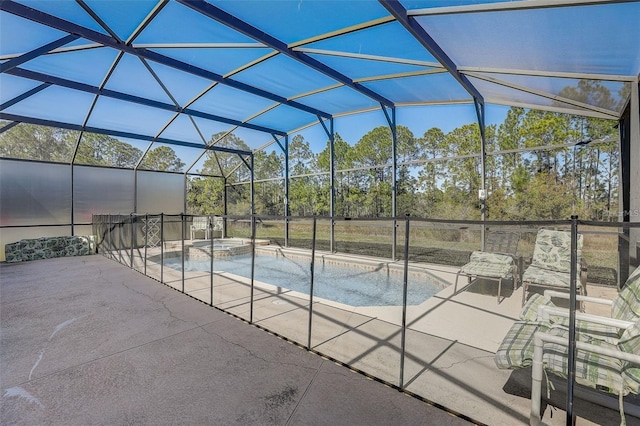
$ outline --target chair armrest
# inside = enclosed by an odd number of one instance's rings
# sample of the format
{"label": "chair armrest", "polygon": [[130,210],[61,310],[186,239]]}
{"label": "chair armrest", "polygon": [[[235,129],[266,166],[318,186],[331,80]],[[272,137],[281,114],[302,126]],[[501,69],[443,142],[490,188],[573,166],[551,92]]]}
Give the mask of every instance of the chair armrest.
{"label": "chair armrest", "polygon": [[[613,302],[612,300],[592,297],[579,295],[576,295],[576,300],[607,305],[611,306]],[[551,290],[545,290],[543,295],[551,297],[566,299],[568,300],[570,298],[570,294],[568,293]]]}
{"label": "chair armrest", "polygon": [[[620,329],[626,329],[634,324],[633,322],[600,316],[578,312],[576,312],[575,315],[576,320],[619,328]],[[548,322],[548,320],[551,316],[555,316],[569,318],[569,310],[565,308],[561,308],[547,305],[541,305],[538,309],[539,318],[543,318],[543,320]]]}

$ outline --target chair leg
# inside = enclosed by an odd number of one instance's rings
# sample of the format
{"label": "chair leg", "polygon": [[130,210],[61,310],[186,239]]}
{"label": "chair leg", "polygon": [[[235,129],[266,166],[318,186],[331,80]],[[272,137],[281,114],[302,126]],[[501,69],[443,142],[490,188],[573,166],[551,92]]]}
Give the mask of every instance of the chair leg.
{"label": "chair leg", "polygon": [[501,286],[502,286],[502,278],[499,278],[498,285],[497,303],[498,304],[500,304]]}
{"label": "chair leg", "polygon": [[526,296],[528,285],[528,284],[524,282],[522,283],[523,291],[522,301],[522,305],[523,307],[526,301]]}
{"label": "chair leg", "polygon": [[[461,271],[456,274],[456,278],[454,286],[454,290],[453,294],[456,294],[457,292],[457,287],[459,276],[461,275]],[[467,279],[468,281],[467,285],[471,284],[472,278],[472,276],[471,275],[467,275]]]}
{"label": "chair leg", "polygon": [[544,366],[542,361],[543,353],[543,343],[541,339],[534,334],[534,350],[532,366],[531,400],[530,425],[542,425],[541,414],[542,386]]}

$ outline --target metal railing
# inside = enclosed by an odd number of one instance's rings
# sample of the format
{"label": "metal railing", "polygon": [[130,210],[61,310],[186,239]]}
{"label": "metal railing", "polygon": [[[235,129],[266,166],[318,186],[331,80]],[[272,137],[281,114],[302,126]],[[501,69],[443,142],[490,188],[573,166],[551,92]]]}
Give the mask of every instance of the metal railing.
{"label": "metal railing", "polygon": [[[98,238],[99,253],[206,303],[376,378],[400,390],[409,392],[445,406],[422,382],[424,373],[437,363],[416,349],[450,342],[449,347],[463,343],[472,349],[483,333],[494,334],[492,330],[481,330],[467,342],[459,336],[448,336],[428,324],[459,321],[444,307],[449,304],[468,308],[470,324],[475,316],[489,315],[507,322],[517,319],[512,311],[507,313],[509,303],[494,303],[495,287],[471,283],[452,294],[452,277],[473,251],[482,249],[484,233],[493,230],[519,231],[521,238],[516,255],[525,266],[533,255],[536,232],[542,228],[566,230],[571,233],[570,337],[568,342],[569,370],[566,407],[568,420],[574,417],[575,352],[576,348],[575,321],[577,282],[578,233],[584,236],[583,258],[591,259],[593,271],[589,284],[616,289],[634,265],[619,260],[630,258],[628,252],[619,253],[620,241],[633,239],[640,230],[640,224],[587,222],[578,220],[516,222],[433,220],[406,217],[389,219],[310,217],[224,216],[224,232],[217,238],[186,240],[194,215],[182,214],[159,214],[93,215],[93,229]],[[327,295],[327,277],[339,290],[348,293],[345,300]],[[294,284],[276,276],[295,276],[287,267],[298,271]],[[464,292],[480,301],[476,304],[459,298]],[[365,297],[378,295],[386,301],[377,305]],[[431,296],[419,296],[430,286],[436,287]],[[207,216],[210,228],[220,216]],[[459,413],[473,417],[475,413],[453,408]],[[494,409],[501,409],[501,401],[491,400]],[[441,379],[456,381],[441,371]],[[280,260],[291,262],[289,266],[280,266]],[[394,232],[396,226],[404,228],[404,232]],[[511,410],[506,404],[502,409],[508,414]],[[514,294],[518,279],[514,277]],[[444,349],[435,360],[450,349]],[[382,284],[369,284],[381,279]],[[359,302],[358,296],[369,301]]]}

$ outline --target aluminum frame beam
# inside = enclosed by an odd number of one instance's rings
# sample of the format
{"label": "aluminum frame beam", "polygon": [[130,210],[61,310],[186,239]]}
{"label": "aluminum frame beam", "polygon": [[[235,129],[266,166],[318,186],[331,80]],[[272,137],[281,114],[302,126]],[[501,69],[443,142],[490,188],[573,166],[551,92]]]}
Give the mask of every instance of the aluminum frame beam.
{"label": "aluminum frame beam", "polygon": [[545,71],[520,69],[498,68],[467,66],[458,66],[458,71],[464,74],[471,73],[503,74],[512,75],[518,75],[536,77],[565,78],[568,79],[583,79],[609,81],[624,82],[631,82],[635,81],[635,76],[604,74],[585,73],[575,72]]}
{"label": "aluminum frame beam", "polygon": [[0,111],[5,109],[43,90],[52,85],[49,83],[43,83],[7,101],[0,105]]}
{"label": "aluminum frame beam", "polygon": [[142,21],[138,26],[130,35],[126,42],[127,45],[131,45],[134,41],[165,7],[168,4],[169,0],[159,0],[154,7]]}
{"label": "aluminum frame beam", "polygon": [[[0,134],[1,134],[9,130],[19,124],[21,123],[17,122],[8,122],[7,124],[1,127],[0,128]],[[5,157],[0,157],[0,159],[3,158]]]}
{"label": "aluminum frame beam", "polygon": [[192,148],[237,154],[240,155],[253,155],[251,151],[240,150],[212,145],[205,145],[165,138],[156,138],[152,136],[120,131],[85,126],[55,121],[17,115],[0,112],[0,120],[5,120],[60,128],[79,131],[127,138],[187,147]]}
{"label": "aluminum frame beam", "polygon": [[383,7],[390,12],[403,27],[432,54],[463,87],[466,91],[480,103],[484,103],[484,98],[480,93],[467,78],[467,77],[459,72],[456,65],[420,24],[416,20],[414,17],[408,15],[407,9],[397,0],[378,0]]}
{"label": "aluminum frame beam", "polygon": [[1,64],[0,65],[0,73],[6,72],[24,63],[49,52],[65,45],[79,38],[79,36],[74,34],[70,34],[66,36],[32,50]]}
{"label": "aluminum frame beam", "polygon": [[566,104],[607,115],[612,119],[616,119],[620,116],[618,112],[582,102],[539,90],[515,84],[496,78],[480,74],[472,73],[467,73],[469,76],[495,84],[517,90],[521,92],[528,93],[539,96]]}
{"label": "aluminum frame beam", "polygon": [[422,9],[415,9],[408,12],[410,16],[427,16],[456,14],[486,12],[495,12],[536,9],[584,6],[633,2],[638,0],[527,0],[529,1],[506,2],[443,7],[438,7]]}
{"label": "aluminum frame beam", "polygon": [[267,47],[260,43],[217,43],[213,42],[186,43],[188,42],[180,43],[134,43],[131,45],[135,48],[140,48],[169,49],[173,48],[180,49],[178,48],[205,49],[222,49],[231,48],[238,49],[249,48],[253,49],[258,48],[265,48]]}
{"label": "aluminum frame beam", "polygon": [[329,127],[324,123],[322,119],[318,117],[319,122],[327,135],[329,139],[330,157],[329,175],[330,185],[330,215],[331,219],[330,236],[330,252],[333,253],[335,249],[335,175],[335,140],[334,119],[329,119]]}
{"label": "aluminum frame beam", "polygon": [[297,47],[292,50],[299,52],[309,53],[328,56],[343,57],[354,59],[361,59],[381,62],[402,64],[436,68],[443,68],[442,64],[433,62],[407,59],[376,55],[362,54],[330,50],[310,48],[301,47]]}
{"label": "aluminum frame beam", "polygon": [[394,18],[390,16],[386,16],[365,22],[356,24],[348,27],[342,28],[322,34],[317,35],[309,38],[300,40],[289,44],[288,47],[293,48],[309,44],[352,33],[362,30],[375,27],[393,22]]}
{"label": "aluminum frame beam", "polygon": [[186,114],[192,116],[236,126],[243,127],[271,134],[286,135],[285,131],[273,129],[236,120],[187,108],[179,107],[175,105],[136,96],[120,92],[70,80],[41,73],[20,68],[15,68],[7,72],[7,74],[80,91],[142,105],[173,112]]}
{"label": "aluminum frame beam", "polygon": [[[104,47],[102,45],[95,43],[83,45],[65,46],[57,48],[45,53],[47,55],[61,53],[86,50],[100,48]],[[11,59],[16,58],[22,55],[24,53],[12,53],[10,54],[0,55],[0,59],[2,61]]]}
{"label": "aluminum frame beam", "polygon": [[170,67],[191,74],[210,80],[215,81],[228,86],[254,95],[281,103],[314,115],[319,115],[325,118],[331,118],[331,114],[285,98],[281,96],[253,86],[225,77],[221,75],[146,49],[136,48],[125,44],[110,36],[28,7],[10,0],[2,0],[0,4],[0,10],[4,11],[58,30],[63,31],[135,56],[144,58]]}
{"label": "aluminum frame beam", "polygon": [[290,48],[287,44],[268,34],[239,19],[225,11],[211,4],[201,0],[176,0],[180,3],[188,7],[253,39],[331,78],[388,107],[392,107],[395,104],[390,100],[366,87],[355,82],[347,76],[330,67],[300,51]]}
{"label": "aluminum frame beam", "polygon": [[[481,138],[480,143],[480,166],[481,170],[480,175],[481,180],[479,197],[481,206],[481,221],[486,222],[486,207],[487,209],[486,200],[487,198],[486,189],[486,124],[485,105],[475,101],[474,102],[475,109]],[[486,228],[484,223],[481,228],[481,246],[484,251],[485,248],[485,234]]]}
{"label": "aluminum frame beam", "polygon": [[487,98],[485,102],[490,104],[529,109],[533,109],[543,111],[547,111],[578,116],[601,118],[609,120],[614,119],[619,119],[619,116],[613,119],[610,114],[604,114],[589,110],[567,109],[569,108],[548,106],[530,103],[509,101],[504,99]]}
{"label": "aluminum frame beam", "polygon": [[397,157],[397,128],[396,111],[395,107],[389,111],[382,105],[382,110],[384,114],[391,132],[392,140],[392,215],[393,219],[392,238],[392,253],[391,257],[393,261],[397,260],[396,250],[397,240],[397,194],[398,190],[397,183],[398,166]]}

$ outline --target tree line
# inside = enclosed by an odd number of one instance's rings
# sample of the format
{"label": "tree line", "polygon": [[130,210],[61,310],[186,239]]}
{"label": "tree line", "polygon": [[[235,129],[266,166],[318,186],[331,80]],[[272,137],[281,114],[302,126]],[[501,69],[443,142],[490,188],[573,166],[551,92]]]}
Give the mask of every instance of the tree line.
{"label": "tree line", "polygon": [[[602,220],[617,216],[619,151],[616,122],[512,107],[501,124],[488,126],[485,131],[486,149],[485,165],[488,219],[500,220],[557,219],[576,214],[585,219]],[[481,184],[480,132],[478,124],[466,124],[447,133],[435,127],[416,137],[408,127],[397,126],[397,214],[432,218],[479,219],[481,204],[478,194]],[[354,144],[349,144],[336,134],[334,139],[335,173],[335,215],[352,217],[387,217],[392,215],[392,135],[389,127],[376,127]],[[289,207],[291,216],[330,215],[330,142],[316,154],[302,135],[295,135],[289,143]],[[201,173],[227,176],[227,180],[201,177],[192,179],[189,185],[188,205],[194,213],[223,214],[225,183],[229,214],[249,214],[249,188],[250,172],[234,154],[212,153],[208,153]],[[263,151],[255,153],[254,190],[257,214],[284,215],[284,154],[277,149],[268,153]],[[246,143],[233,135],[213,135],[217,145],[240,149],[249,149]],[[572,145],[589,140],[592,144]]]}
{"label": "tree line", "polygon": [[121,168],[132,168],[137,167],[141,169],[178,172],[182,170],[185,165],[171,147],[163,145],[150,148],[144,151],[128,143],[107,135],[83,132],[81,140],[78,144],[79,132],[77,131],[25,123],[21,123],[0,134],[0,157],[64,163],[69,163],[73,160],[74,164],[102,166]]}

